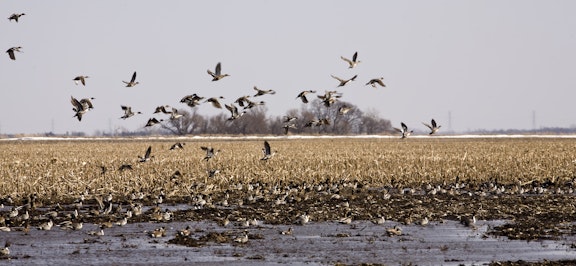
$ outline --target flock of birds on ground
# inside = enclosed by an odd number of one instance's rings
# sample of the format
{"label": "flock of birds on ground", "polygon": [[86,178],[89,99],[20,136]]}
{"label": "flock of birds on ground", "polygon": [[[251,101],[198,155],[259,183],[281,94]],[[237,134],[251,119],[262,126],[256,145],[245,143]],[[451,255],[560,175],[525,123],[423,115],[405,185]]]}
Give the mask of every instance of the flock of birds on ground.
{"label": "flock of birds on ground", "polygon": [[[260,105],[264,105],[265,101],[254,101],[250,99],[266,95],[272,95],[276,93],[273,89],[263,90],[254,86],[255,95],[244,95],[239,97],[232,103],[223,105],[230,113],[229,121],[235,120],[241,117],[251,109]],[[204,97],[194,94],[184,96],[179,102],[193,108],[203,103],[211,103],[214,108],[222,109],[221,101],[225,98],[223,96],[211,97]],[[93,101],[94,97],[78,99],[71,95],[71,103],[73,106],[74,117],[81,121],[85,114],[94,108]],[[327,108],[332,106],[344,94],[335,90],[328,90],[323,94],[316,95]],[[184,116],[178,113],[178,109],[167,105],[161,105],[156,108],[153,114],[161,113],[168,115],[170,120],[176,120]],[[211,77],[213,81],[219,81],[231,75],[222,72],[222,65],[219,61],[215,67],[214,71],[208,69],[207,72]],[[329,126],[331,123],[328,118],[316,118],[305,123],[304,127]],[[122,114],[121,119],[127,119],[137,114],[142,114],[142,111],[133,111],[131,106],[125,105],[121,105]],[[296,128],[294,121],[298,117],[285,116],[283,127],[285,135],[291,130]],[[358,52],[355,52],[351,59],[341,56],[341,59],[347,63],[349,69],[353,69],[361,62],[358,58]],[[296,98],[301,100],[305,104],[309,103],[308,95],[317,93],[315,90],[304,90],[299,93]],[[342,87],[356,80],[357,74],[347,80],[331,74],[331,76],[338,81],[337,87]],[[406,138],[414,132],[409,129],[403,121],[400,128],[393,128],[400,133],[402,138]],[[365,85],[375,87],[386,87],[383,81],[384,77],[380,77],[369,80]],[[16,60],[15,52],[21,52],[22,47],[18,46],[9,48],[6,52],[11,60]],[[122,81],[126,87],[133,87],[138,85],[136,70],[132,75],[130,81]],[[422,123],[430,129],[430,135],[435,134],[440,128],[433,118],[430,124]],[[79,75],[72,79],[78,85],[86,86],[88,75]],[[165,120],[153,117],[148,119],[144,127],[151,127],[161,123]],[[338,108],[338,114],[343,116],[353,108],[343,105]],[[7,19],[17,22],[26,13],[14,13]]]}
{"label": "flock of birds on ground", "polygon": [[[265,104],[265,101],[254,101],[250,99],[267,95],[272,95],[277,93],[273,90],[264,90],[254,87],[255,94],[238,97],[233,103],[228,103],[223,105],[230,113],[229,122],[238,119],[253,108]],[[183,97],[179,102],[193,108],[203,103],[210,103],[214,108],[222,109],[223,96],[211,97],[202,97],[196,94],[190,94]],[[94,108],[93,97],[78,99],[71,95],[71,103],[73,107],[74,117],[81,121],[88,112]],[[328,109],[344,94],[335,90],[330,90],[317,96]],[[179,113],[177,109],[168,105],[159,105],[152,114],[162,114],[169,115],[170,120],[180,119],[183,115]],[[215,83],[231,75],[222,72],[222,64],[218,61],[213,72],[209,68],[207,72]],[[132,110],[131,106],[121,105],[122,114],[121,119],[127,119],[143,112]],[[262,161],[270,160],[275,154],[268,141],[264,141]],[[98,202],[103,212],[109,214],[112,210],[112,196],[110,193],[109,198]],[[351,59],[341,56],[341,59],[347,63],[350,70],[354,68],[362,61],[358,61],[358,52],[355,52]],[[325,125],[329,125],[330,121],[326,118],[319,118],[305,123],[305,127],[311,127]],[[305,104],[309,103],[308,95],[317,93],[315,90],[304,90],[295,97]],[[83,227],[81,221],[76,222],[66,221],[58,226],[75,230],[79,230]],[[297,117],[286,116],[283,122],[286,135],[289,129],[295,128],[294,122]],[[203,160],[208,161],[216,156],[219,151],[211,147],[200,147],[207,153]],[[356,80],[359,75],[355,75],[348,79],[344,79],[331,75],[338,82],[337,87],[342,87]],[[400,133],[403,139],[413,133],[403,121],[400,128],[393,128]],[[386,87],[382,77],[369,80],[365,85],[375,87]],[[89,75],[80,75],[72,78],[76,85],[86,86]],[[6,52],[11,60],[16,60],[16,53],[22,53],[21,46],[9,48]],[[430,135],[435,134],[441,127],[433,118],[430,124],[422,123],[430,129]],[[146,150],[144,156],[139,157],[138,161],[144,163],[152,160],[152,149],[150,145]],[[128,81],[122,81],[126,87],[133,87],[138,85],[136,70]],[[164,119],[150,118],[144,127],[151,127],[164,121]],[[51,220],[38,226],[38,230],[50,230],[54,224]],[[159,219],[169,220],[172,214],[167,210],[163,212],[158,210]],[[165,229],[161,228],[150,233],[151,237],[165,236]],[[26,13],[14,13],[7,19],[17,22]],[[338,115],[344,115],[352,109],[346,106],[341,106],[338,110]],[[8,241],[5,247],[0,250],[0,255],[9,255],[9,245]],[[308,223],[309,215],[301,215],[298,223],[303,224]],[[118,225],[126,224],[126,219],[132,216],[127,213],[123,219],[117,222]],[[388,230],[390,234],[402,234],[397,227]],[[17,208],[10,213],[10,217],[20,217]],[[170,149],[183,148],[184,143],[176,143]],[[103,229],[99,231],[90,232],[91,235],[104,235]],[[247,235],[238,238],[237,242],[246,243]],[[131,169],[131,165],[122,165],[119,170]],[[341,223],[350,223],[351,218],[347,217]],[[213,176],[219,170],[212,170],[208,175]],[[283,232],[281,234],[291,234],[291,230]],[[130,213],[139,211],[133,207]],[[0,227],[0,230],[6,230],[10,228]],[[78,216],[77,210],[72,216]],[[382,224],[384,219],[380,217]],[[180,234],[186,234],[185,230]]]}

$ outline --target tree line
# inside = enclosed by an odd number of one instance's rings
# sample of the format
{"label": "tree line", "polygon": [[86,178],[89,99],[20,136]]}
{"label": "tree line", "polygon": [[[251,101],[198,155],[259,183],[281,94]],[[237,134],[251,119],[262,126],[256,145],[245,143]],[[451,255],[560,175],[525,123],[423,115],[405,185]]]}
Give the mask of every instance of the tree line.
{"label": "tree line", "polygon": [[[320,134],[337,135],[360,134],[376,134],[393,131],[390,120],[380,118],[377,112],[364,112],[350,102],[339,101],[327,108],[321,101],[317,99],[298,109],[291,109],[281,116],[267,116],[267,107],[259,106],[249,109],[242,117],[230,121],[228,116],[223,113],[211,116],[201,115],[194,107],[189,110],[178,110],[184,116],[177,119],[165,121],[153,130],[145,129],[134,132],[123,132],[118,134],[125,136],[132,135],[145,135],[158,134],[181,135],[216,134],[251,135],[256,134],[264,134],[281,135],[286,134],[286,127],[288,127],[288,134]],[[285,122],[287,117],[297,117],[293,121]],[[340,113],[341,108],[349,109],[345,114]]]}

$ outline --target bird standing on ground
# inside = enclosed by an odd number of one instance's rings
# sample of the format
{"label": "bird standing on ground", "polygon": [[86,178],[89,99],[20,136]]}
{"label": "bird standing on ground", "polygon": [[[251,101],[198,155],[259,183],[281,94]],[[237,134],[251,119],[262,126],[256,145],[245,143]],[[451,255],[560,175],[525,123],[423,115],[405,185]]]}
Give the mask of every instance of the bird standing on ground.
{"label": "bird standing on ground", "polygon": [[340,78],[333,75],[331,75],[332,77],[340,82],[338,86],[337,87],[345,86],[348,83],[355,80],[357,76],[358,75],[356,75],[349,79],[345,80]]}
{"label": "bird standing on ground", "polygon": [[353,55],[352,60],[346,58],[342,56],[341,55],[341,59],[345,61],[349,64],[349,68],[353,68],[358,65],[361,61],[358,61],[357,58],[358,54],[356,51]]}
{"label": "bird standing on ground", "polygon": [[23,52],[19,50],[23,47],[19,46],[17,47],[12,47],[5,52],[8,53],[9,56],[11,60],[16,60],[15,56],[15,52]]}
{"label": "bird standing on ground", "polygon": [[1,250],[0,248],[0,255],[3,256],[8,256],[10,255],[10,251],[9,247],[11,246],[11,243],[7,241],[6,240],[5,245]]}
{"label": "bird standing on ground", "polygon": [[376,78],[372,79],[365,84],[367,87],[367,85],[371,85],[372,87],[376,88],[376,85],[380,85],[382,87],[386,87],[384,83],[383,82],[384,77],[379,77],[381,78]]}
{"label": "bird standing on ground", "polygon": [[221,64],[222,63],[218,62],[215,68],[215,72],[210,71],[212,70],[207,70],[207,73],[213,77],[212,81],[217,81],[224,78],[225,77],[229,76],[229,74],[221,74]]}
{"label": "bird standing on ground", "polygon": [[439,124],[438,126],[436,122],[433,118],[431,121],[431,124],[428,124],[423,122],[424,125],[430,129],[429,135],[433,135],[434,134],[439,130],[441,126]]}
{"label": "bird standing on ground", "polygon": [[137,75],[136,70],[133,74],[130,82],[123,81],[126,85],[126,87],[131,87],[135,86],[139,84],[140,83],[136,81],[136,77]]}

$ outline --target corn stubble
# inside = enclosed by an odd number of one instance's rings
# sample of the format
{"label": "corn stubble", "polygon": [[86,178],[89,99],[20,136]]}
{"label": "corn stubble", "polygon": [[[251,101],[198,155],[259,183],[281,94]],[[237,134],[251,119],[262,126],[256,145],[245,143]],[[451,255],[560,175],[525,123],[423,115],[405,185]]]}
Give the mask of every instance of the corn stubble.
{"label": "corn stubble", "polygon": [[[273,150],[277,151],[276,157],[262,162],[262,141],[249,140],[235,141],[205,141],[189,140],[183,150],[168,150],[175,141],[62,141],[0,142],[0,196],[20,197],[35,193],[41,198],[51,201],[71,200],[88,189],[92,193],[104,195],[110,192],[118,196],[126,196],[135,191],[143,191],[153,194],[163,190],[169,197],[184,197],[199,191],[213,192],[224,191],[251,183],[260,183],[275,186],[281,184],[317,184],[327,182],[357,181],[367,187],[379,188],[384,187],[407,188],[450,183],[458,179],[474,186],[496,181],[500,184],[521,185],[536,181],[553,180],[557,182],[567,182],[573,180],[576,164],[576,144],[573,140],[557,139],[392,139],[269,140]],[[200,146],[212,146],[222,151],[208,162],[203,160],[205,153]],[[150,162],[139,163],[138,158],[150,144],[154,158]],[[118,170],[123,163],[132,165],[132,170]],[[208,177],[210,170],[219,170],[218,174]],[[174,175],[177,170],[182,175]]]}

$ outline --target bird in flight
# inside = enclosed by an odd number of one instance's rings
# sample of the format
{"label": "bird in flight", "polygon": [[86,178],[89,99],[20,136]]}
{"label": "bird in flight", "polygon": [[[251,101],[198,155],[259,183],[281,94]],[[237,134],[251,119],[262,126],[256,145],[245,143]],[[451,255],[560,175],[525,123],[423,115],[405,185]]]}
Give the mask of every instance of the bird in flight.
{"label": "bird in flight", "polygon": [[209,147],[203,146],[200,148],[206,152],[206,156],[203,159],[203,160],[208,161],[212,158],[213,158],[221,151],[219,150],[214,150],[214,148],[213,147]]}
{"label": "bird in flight", "polygon": [[146,127],[150,127],[159,123],[163,121],[163,119],[157,120],[159,119],[154,118],[150,118],[145,126]]}
{"label": "bird in flight", "polygon": [[85,86],[85,79],[89,78],[89,76],[84,76],[80,75],[82,76],[78,76],[73,79],[73,80],[77,86],[80,83]]}
{"label": "bird in flight", "polygon": [[268,94],[273,94],[277,93],[275,91],[271,89],[267,90],[263,90],[259,89],[255,86],[254,85],[254,90],[258,92],[253,96],[256,97]]}
{"label": "bird in flight", "polygon": [[15,56],[15,52],[23,52],[19,50],[23,47],[17,46],[19,47],[12,47],[5,52],[8,53],[9,56],[11,60],[16,60]]}
{"label": "bird in flight", "polygon": [[218,62],[215,68],[215,72],[210,71],[212,70],[207,70],[207,73],[213,77],[212,81],[217,81],[224,78],[225,77],[229,76],[229,74],[221,74],[221,64],[222,63]]}
{"label": "bird in flight", "polygon": [[266,141],[264,141],[264,148],[262,149],[264,156],[260,159],[266,161],[270,159],[275,155],[276,151],[271,151],[271,149],[270,144]]}
{"label": "bird in flight", "polygon": [[408,131],[408,128],[405,123],[401,122],[401,129],[397,128],[393,128],[397,131],[401,133],[401,138],[403,139],[409,136],[413,133],[413,130]]}
{"label": "bird in flight", "polygon": [[309,102],[307,98],[306,99],[306,94],[311,93],[316,93],[316,91],[314,90],[307,90],[300,92],[297,97],[301,99],[303,103],[307,103]]}
{"label": "bird in flight", "polygon": [[331,75],[332,77],[340,82],[338,86],[337,87],[345,86],[348,83],[355,80],[357,76],[358,75],[356,75],[349,79],[345,80],[340,78],[333,75]]}
{"label": "bird in flight", "polygon": [[73,116],[78,118],[78,121],[81,121],[82,117],[88,110],[93,109],[93,105],[91,101],[95,99],[96,98],[86,98],[79,100],[78,100],[72,96],[71,97],[71,102],[73,106],[73,110],[76,114]]}
{"label": "bird in flight", "polygon": [[16,13],[12,14],[9,18],[8,17],[9,21],[13,20],[17,22],[18,22],[18,19],[22,16],[27,14],[24,13]]}
{"label": "bird in flight", "polygon": [[126,85],[126,87],[133,87],[139,84],[140,83],[136,81],[136,77],[137,75],[136,70],[133,74],[130,82],[123,81]]}
{"label": "bird in flight", "polygon": [[222,107],[221,103],[219,102],[218,98],[223,99],[225,98],[221,96],[217,97],[213,97],[209,98],[203,102],[209,102],[216,108],[221,109]]}
{"label": "bird in flight", "polygon": [[423,122],[424,125],[430,129],[429,135],[433,135],[433,134],[437,133],[441,126],[442,125],[437,125],[436,121],[433,118],[431,121],[431,124],[428,124]]}
{"label": "bird in flight", "polygon": [[146,151],[144,156],[143,157],[139,157],[139,162],[145,162],[149,161],[152,157],[151,156],[151,146],[149,146]]}
{"label": "bird in flight", "polygon": [[141,112],[139,111],[135,113],[132,110],[130,106],[127,106],[121,105],[121,109],[124,111],[124,115],[121,117],[119,118],[126,119],[130,117],[131,117],[136,114],[141,114]]}
{"label": "bird in flight", "polygon": [[195,94],[184,96],[180,101],[181,103],[185,103],[190,107],[194,107],[200,104],[200,100],[204,99],[204,97],[201,97],[194,93]]}
{"label": "bird in flight", "polygon": [[375,88],[376,88],[376,85],[379,85],[383,87],[386,87],[384,83],[383,82],[383,77],[379,77],[381,78],[376,78],[372,79],[366,83],[366,87],[368,85],[370,85]]}
{"label": "bird in flight", "polygon": [[356,51],[353,55],[352,60],[349,59],[342,56],[341,55],[341,59],[345,61],[349,64],[349,68],[353,68],[357,66],[361,61],[358,61],[357,58],[358,54]]}
{"label": "bird in flight", "polygon": [[238,108],[233,104],[227,105],[229,104],[225,104],[226,109],[227,109],[230,111],[231,115],[231,117],[227,119],[230,120],[234,120],[240,117],[246,113],[246,111],[244,110],[240,113],[238,112]]}

